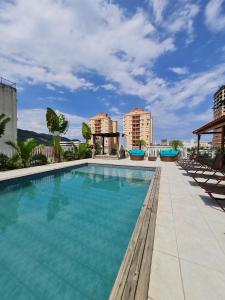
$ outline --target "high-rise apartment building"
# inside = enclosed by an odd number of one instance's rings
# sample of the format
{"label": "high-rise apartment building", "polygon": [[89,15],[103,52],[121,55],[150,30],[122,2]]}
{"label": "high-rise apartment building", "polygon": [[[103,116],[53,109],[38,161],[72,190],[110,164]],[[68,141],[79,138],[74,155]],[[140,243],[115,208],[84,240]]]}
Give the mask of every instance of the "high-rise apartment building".
{"label": "high-rise apartment building", "polygon": [[147,147],[151,145],[152,144],[153,134],[153,123],[151,113],[139,108],[135,108],[124,116],[124,132],[126,136],[127,140],[127,150],[139,148],[140,140],[144,140],[146,144]]}
{"label": "high-rise apartment building", "polygon": [[[89,125],[93,134],[104,133],[116,133],[117,131],[117,121],[113,121],[110,116],[106,113],[101,113],[97,115],[96,116],[89,119]],[[108,137],[104,139],[104,151],[107,153],[109,153],[111,148],[112,149],[115,148],[116,144],[116,138]],[[96,140],[100,140],[100,136],[99,138],[96,138]],[[93,143],[93,140],[90,142]]]}
{"label": "high-rise apartment building", "polygon": [[7,141],[11,141],[16,142],[17,138],[17,94],[15,84],[12,83],[2,78],[0,78],[0,114],[4,113],[6,116],[10,118],[10,120],[6,125],[5,131],[4,135],[0,138],[0,153],[4,153],[8,155],[12,155],[12,148],[5,143]]}
{"label": "high-rise apartment building", "polygon": [[[225,115],[225,85],[222,85],[214,95],[214,108],[213,106],[214,112],[214,120],[224,115]],[[220,147],[221,145],[221,138],[220,134],[214,134],[213,138],[213,142],[212,143],[214,147]]]}

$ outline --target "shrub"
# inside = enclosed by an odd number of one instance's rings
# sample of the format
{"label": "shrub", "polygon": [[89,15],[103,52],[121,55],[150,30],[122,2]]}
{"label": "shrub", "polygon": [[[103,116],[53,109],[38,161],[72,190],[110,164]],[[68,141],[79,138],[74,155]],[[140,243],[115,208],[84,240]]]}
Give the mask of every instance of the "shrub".
{"label": "shrub", "polygon": [[78,152],[79,158],[80,159],[90,158],[92,156],[92,152],[90,146],[86,143],[81,143],[78,148]]}
{"label": "shrub", "polygon": [[9,160],[8,156],[2,153],[0,155],[0,170],[4,170],[7,169],[8,162]]}
{"label": "shrub", "polygon": [[70,161],[78,159],[78,155],[77,151],[73,150],[75,151],[68,150],[63,153],[63,157],[65,161]]}
{"label": "shrub", "polygon": [[35,166],[46,165],[48,162],[47,158],[44,154],[38,153],[40,154],[36,154],[32,156],[31,161],[31,165]]}

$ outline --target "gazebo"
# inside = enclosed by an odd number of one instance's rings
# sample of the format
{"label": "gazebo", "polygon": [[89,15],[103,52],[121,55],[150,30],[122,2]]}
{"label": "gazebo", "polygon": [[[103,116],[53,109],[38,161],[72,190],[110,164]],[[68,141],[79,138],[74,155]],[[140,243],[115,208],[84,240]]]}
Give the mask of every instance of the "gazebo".
{"label": "gazebo", "polygon": [[96,133],[92,134],[93,140],[93,145],[95,145],[96,141],[96,137],[101,137],[102,139],[102,151],[101,155],[105,155],[105,138],[116,138],[116,147],[115,149],[118,153],[119,149],[119,143],[120,133],[118,132],[114,133]]}
{"label": "gazebo", "polygon": [[221,137],[220,142],[220,148],[222,153],[224,153],[224,146],[225,128],[225,115],[224,115],[208,123],[193,131],[193,134],[196,134],[198,138],[197,151],[197,155],[199,155],[200,143],[201,135],[208,134],[220,134]]}

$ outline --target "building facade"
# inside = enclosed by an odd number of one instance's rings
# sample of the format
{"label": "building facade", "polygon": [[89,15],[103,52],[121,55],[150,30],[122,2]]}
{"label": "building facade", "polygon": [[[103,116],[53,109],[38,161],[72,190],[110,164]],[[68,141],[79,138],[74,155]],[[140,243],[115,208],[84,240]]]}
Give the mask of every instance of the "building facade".
{"label": "building facade", "polygon": [[17,138],[17,92],[14,84],[12,85],[9,81],[9,85],[6,80],[3,84],[3,82],[0,77],[0,114],[4,113],[6,116],[10,118],[10,120],[6,125],[5,133],[4,134],[0,139],[0,153],[5,153],[3,154],[11,155],[12,153],[12,148],[4,143],[7,141],[11,141],[16,142]]}
{"label": "building facade", "polygon": [[64,151],[73,151],[74,149],[74,147],[79,147],[79,146],[81,142],[80,140],[72,140],[70,141],[60,141],[60,145]]}
{"label": "building facade", "polygon": [[152,144],[153,136],[153,123],[151,113],[139,108],[135,108],[124,116],[124,132],[126,136],[127,140],[127,148],[128,150],[132,149],[136,149],[139,148],[140,140],[144,140],[146,145],[146,147],[148,147]]}
{"label": "building facade", "polygon": [[[222,85],[214,95],[214,108],[213,106],[214,114],[214,120],[224,115],[225,115],[225,85]],[[212,143],[213,145],[213,147],[220,147],[221,145],[221,138],[220,134],[214,134]]]}
{"label": "building facade", "polygon": [[[111,119],[111,117],[106,113],[101,113],[97,115],[96,116],[89,119],[89,125],[91,129],[92,134],[109,133],[115,133],[117,132],[118,122]],[[112,148],[113,149],[117,149],[116,138],[113,138],[109,137],[104,139],[104,149],[105,153],[110,154]],[[97,136],[96,140],[101,144],[101,138]],[[93,138],[90,143],[93,144]]]}

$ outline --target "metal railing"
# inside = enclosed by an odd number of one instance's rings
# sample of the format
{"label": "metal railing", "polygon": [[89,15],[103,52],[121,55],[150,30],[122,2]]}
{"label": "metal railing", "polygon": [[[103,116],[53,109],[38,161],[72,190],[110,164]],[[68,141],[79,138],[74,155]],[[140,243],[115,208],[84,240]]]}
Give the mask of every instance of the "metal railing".
{"label": "metal railing", "polygon": [[16,83],[13,82],[2,77],[0,77],[0,84],[6,85],[11,87],[16,88]]}

